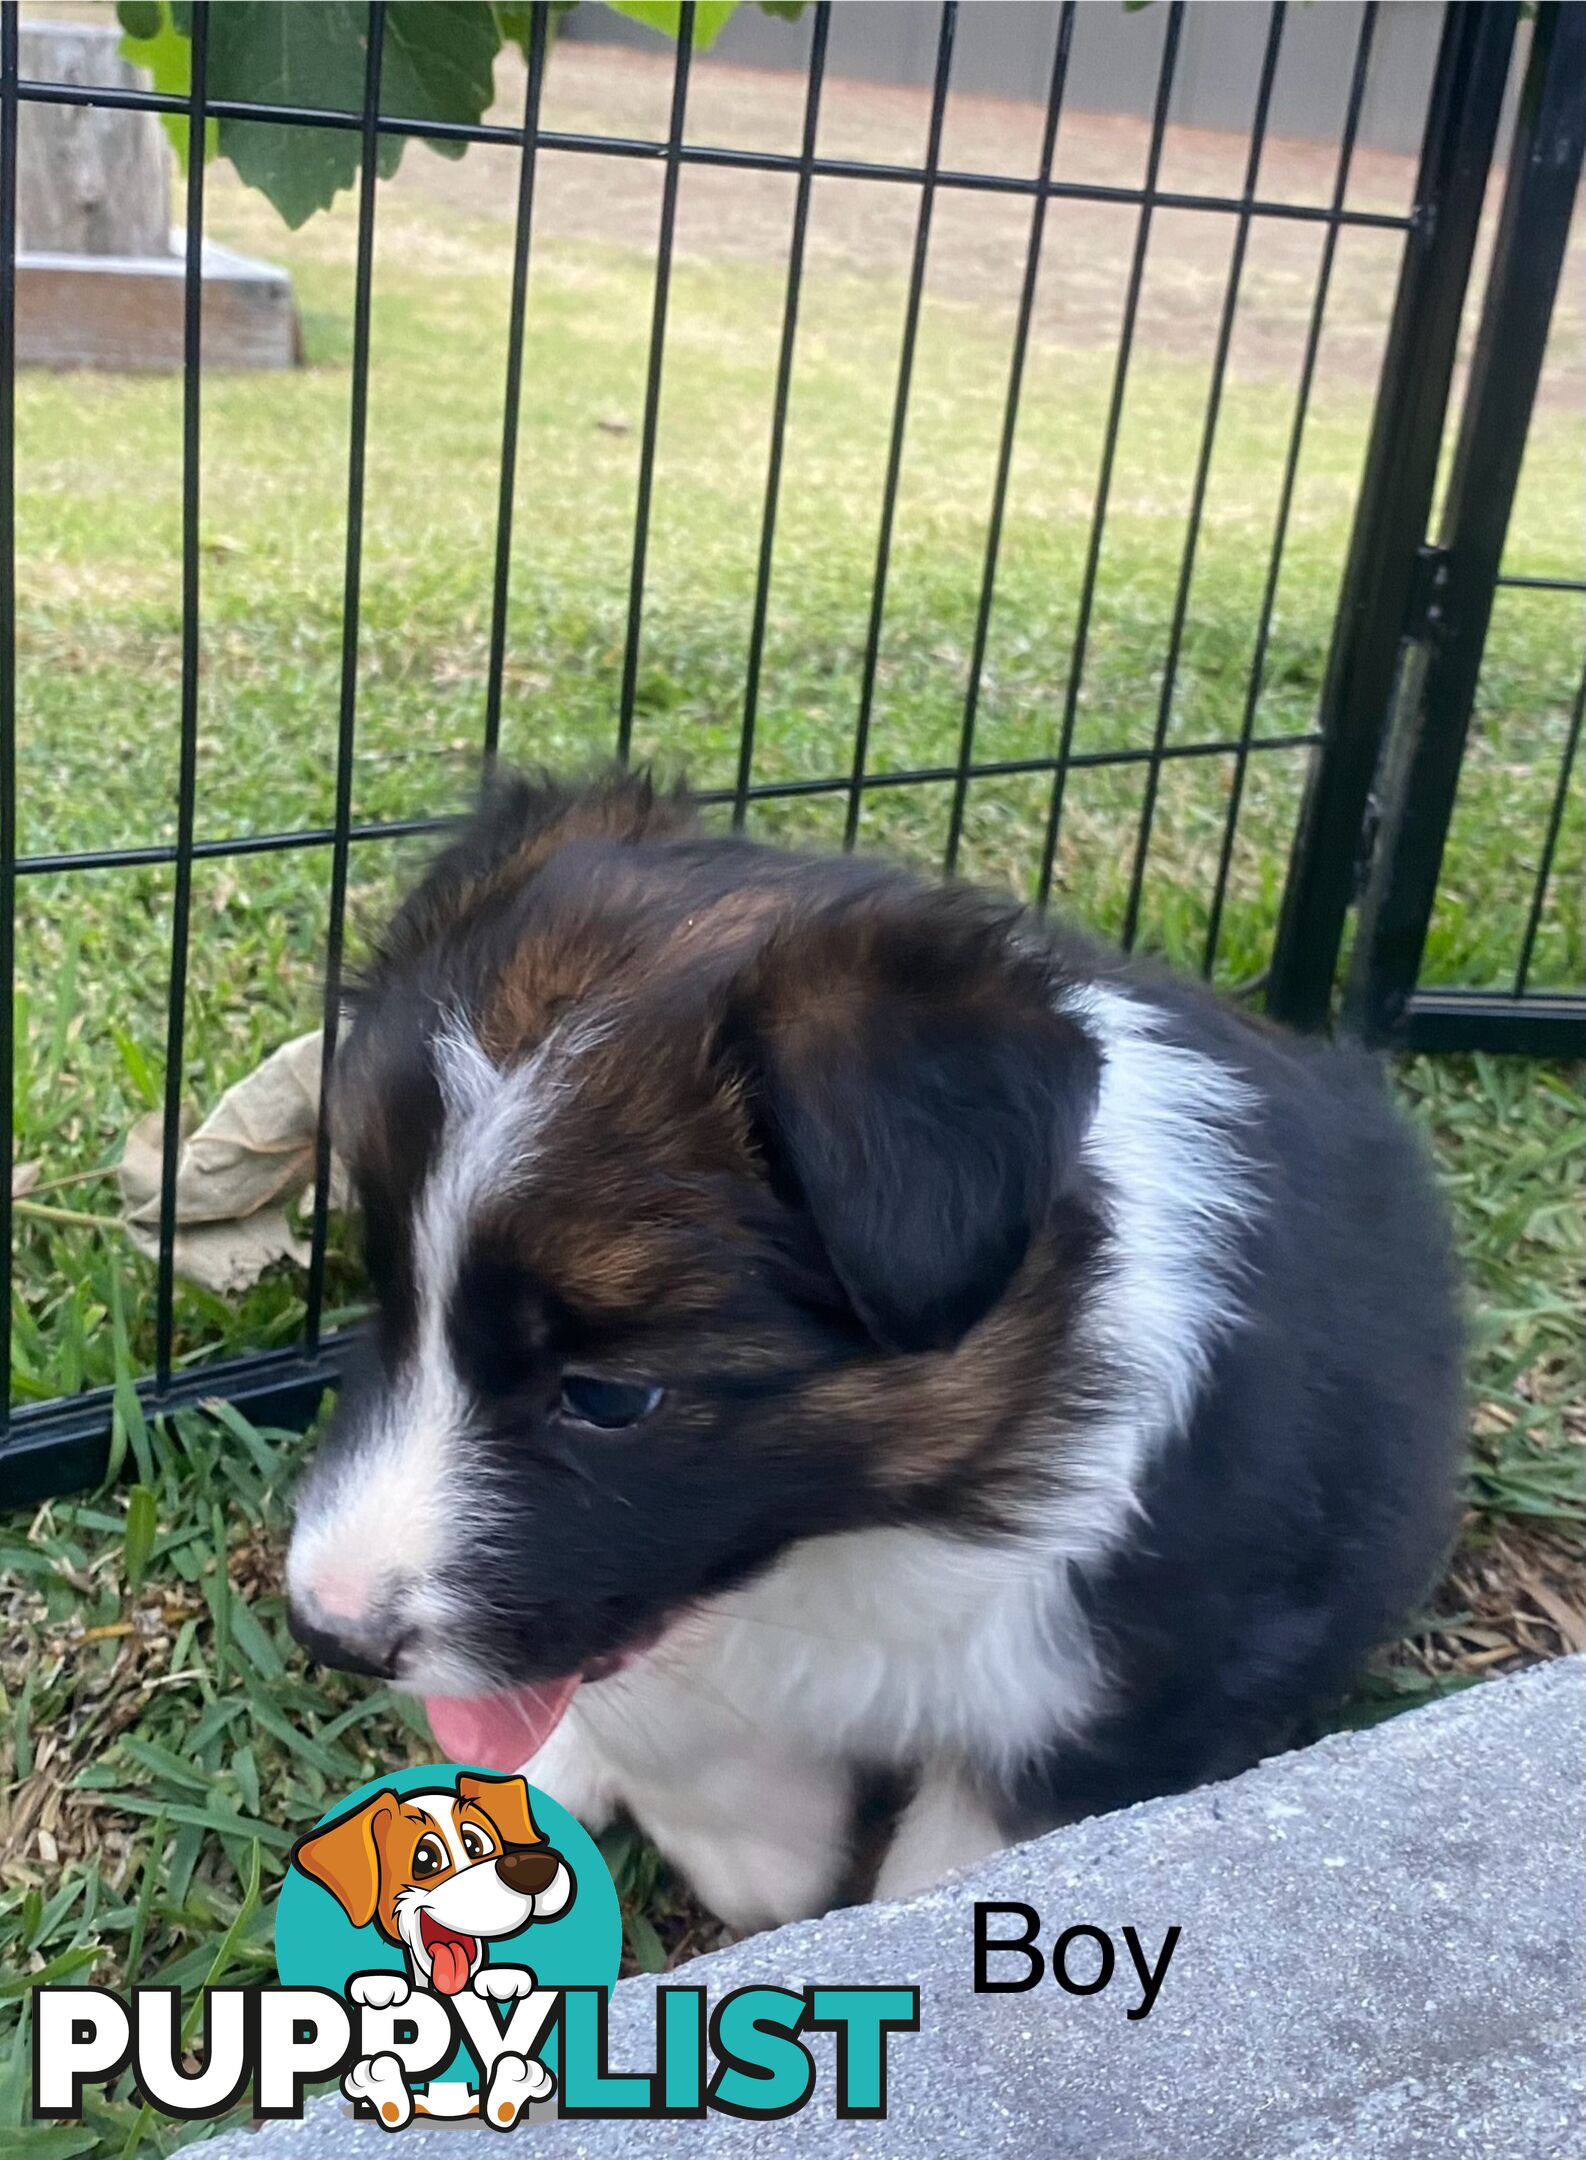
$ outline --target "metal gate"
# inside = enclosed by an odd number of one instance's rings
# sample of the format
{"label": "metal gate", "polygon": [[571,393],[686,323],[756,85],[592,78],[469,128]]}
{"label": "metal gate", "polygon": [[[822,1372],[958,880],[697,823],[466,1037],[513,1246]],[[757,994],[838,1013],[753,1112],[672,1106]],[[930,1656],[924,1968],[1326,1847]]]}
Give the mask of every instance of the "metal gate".
{"label": "metal gate", "polygon": [[1531,905],[1507,990],[1418,987],[1495,598],[1503,588],[1545,591],[1579,611],[1586,581],[1504,568],[1504,550],[1580,181],[1586,126],[1586,5],[1571,0],[1538,8],[1509,160],[1504,196],[1439,533],[1428,536],[1461,314],[1515,27],[1511,8],[1461,5],[1449,10],[1403,268],[1323,696],[1319,752],[1303,806],[1274,959],[1268,1009],[1292,1023],[1313,1028],[1328,1018],[1350,906],[1359,908],[1340,1016],[1345,1027],[1372,1042],[1428,1051],[1486,1049],[1565,1057],[1586,1054],[1586,996],[1530,989],[1531,962],[1579,750],[1586,672],[1580,678],[1532,885]]}
{"label": "metal gate", "polygon": [[[1167,6],[1144,184],[1122,189],[1053,178],[1052,161],[1077,10],[1058,7],[1040,171],[1024,177],[946,168],[940,156],[957,8],[941,8],[926,153],[916,167],[819,156],[815,137],[831,7],[813,8],[803,147],[795,154],[693,143],[684,130],[694,9],[681,9],[669,130],[654,142],[542,131],[538,102],[547,49],[546,10],[534,10],[523,126],[451,126],[450,139],[504,144],[520,155],[484,751],[493,756],[498,728],[534,167],[540,151],[654,159],[664,176],[618,739],[624,753],[631,733],[677,182],[689,165],[783,172],[797,181],[736,786],[718,794],[739,823],[750,800],[821,792],[847,799],[850,841],[868,789],[917,786],[948,791],[946,868],[954,867],[970,783],[1011,773],[1040,776],[1052,793],[1036,899],[1049,891],[1067,780],[1092,765],[1144,765],[1146,781],[1124,939],[1133,942],[1158,781],[1172,757],[1231,758],[1231,790],[1205,952],[1211,970],[1243,782],[1252,758],[1312,755],[1268,978],[1268,1006],[1280,1019],[1315,1028],[1333,1016],[1346,934],[1358,907],[1339,1017],[1370,1040],[1428,1049],[1485,1047],[1571,1055],[1586,1050],[1586,996],[1531,990],[1531,963],[1579,751],[1584,677],[1536,866],[1530,916],[1508,990],[1421,988],[1419,978],[1495,594],[1507,586],[1538,588],[1578,609],[1586,581],[1506,570],[1501,559],[1579,179],[1586,122],[1586,0],[1548,0],[1536,9],[1502,212],[1439,539],[1427,542],[1465,302],[1522,9],[1510,0],[1456,0],[1445,11],[1413,204],[1407,217],[1357,211],[1343,200],[1377,7],[1364,8],[1330,206],[1263,201],[1256,176],[1285,10],[1272,8],[1242,194],[1186,195],[1158,182],[1185,0]],[[333,1040],[350,847],[409,826],[356,827],[351,802],[375,182],[381,133],[437,134],[434,124],[385,115],[378,104],[385,7],[371,0],[363,110],[334,112],[205,99],[206,6],[194,7],[193,92],[186,98],[19,80],[16,6],[0,5],[0,1096],[13,1088],[11,997],[18,878],[159,861],[176,869],[164,1091],[165,1170],[150,1368],[110,1386],[24,1405],[0,1424],[0,1504],[31,1499],[97,1478],[113,1428],[218,1397],[280,1425],[309,1417],[340,1364],[324,1303],[329,1147],[322,1127],[306,1317],[295,1346],[217,1360],[173,1355],[174,1140],[180,1116],[192,868],[196,859],[326,846],[333,862],[324,1014]],[[199,280],[187,276],[179,811],[175,846],[27,857],[17,842],[13,416],[17,121],[24,103],[99,101],[204,119],[207,111],[357,132],[361,168],[351,384],[344,644],[333,826],[201,841],[195,833],[198,638]],[[768,783],[753,774],[758,686],[811,181],[912,185],[918,205],[852,765],[844,772]],[[933,203],[945,190],[1025,197],[1032,220],[987,537],[975,646],[955,755],[922,770],[873,770],[870,712]],[[1046,207],[1064,198],[1132,205],[1138,218],[1075,635],[1048,755],[996,763],[976,754],[977,704]],[[1236,221],[1235,267],[1224,303],[1159,708],[1150,746],[1079,750],[1074,739],[1088,625],[1152,210],[1169,206]],[[1173,680],[1238,289],[1237,265],[1253,218],[1309,218],[1328,229],[1242,724],[1237,740],[1182,743],[1168,739]],[[1404,232],[1404,252],[1316,729],[1270,740],[1257,732],[1261,674],[1334,241],[1351,224]],[[204,226],[204,167],[195,161],[187,182],[188,265]],[[10,1178],[0,1176],[0,1248],[13,1252]]]}

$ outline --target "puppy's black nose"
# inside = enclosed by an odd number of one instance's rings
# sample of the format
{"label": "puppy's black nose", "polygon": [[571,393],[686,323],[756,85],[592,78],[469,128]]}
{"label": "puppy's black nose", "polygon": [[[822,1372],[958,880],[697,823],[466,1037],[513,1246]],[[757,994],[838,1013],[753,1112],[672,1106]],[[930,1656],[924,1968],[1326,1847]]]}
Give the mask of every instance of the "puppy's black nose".
{"label": "puppy's black nose", "polygon": [[315,1662],[354,1674],[385,1681],[396,1677],[403,1652],[411,1639],[412,1631],[375,1620],[348,1630],[327,1626],[310,1617],[295,1600],[287,1607],[290,1632]]}
{"label": "puppy's black nose", "polygon": [[561,1856],[548,1846],[508,1848],[496,1861],[496,1872],[508,1888],[523,1896],[534,1896],[546,1890],[554,1879],[561,1862]]}

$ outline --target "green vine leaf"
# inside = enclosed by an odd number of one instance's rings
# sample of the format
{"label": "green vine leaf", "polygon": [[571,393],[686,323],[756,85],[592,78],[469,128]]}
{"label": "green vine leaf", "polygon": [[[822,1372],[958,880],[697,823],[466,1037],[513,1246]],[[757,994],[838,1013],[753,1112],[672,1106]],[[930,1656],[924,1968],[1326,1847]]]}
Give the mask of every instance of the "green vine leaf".
{"label": "green vine leaf", "polygon": [[[644,24],[675,39],[680,29],[682,11],[681,0],[607,0],[613,11]],[[737,0],[697,0],[694,11],[693,48],[696,52],[707,51],[736,9]]]}
{"label": "green vine leaf", "polygon": [[[162,94],[186,97],[190,89],[190,45],[187,25],[190,21],[190,8],[177,11],[187,22],[179,23],[168,0],[121,0],[116,11],[124,33],[120,49],[123,55],[149,72],[154,89]],[[186,165],[189,122],[182,114],[161,114],[161,121],[184,170]],[[215,156],[218,148],[218,126],[212,119],[206,123],[205,159]]]}
{"label": "green vine leaf", "polygon": [[[356,112],[363,102],[368,12],[363,0],[228,0],[210,12],[207,87],[210,99]],[[388,116],[470,126],[478,124],[494,100],[494,62],[505,40],[529,49],[533,10],[519,0],[389,0],[382,58],[381,111]],[[223,118],[206,124],[206,156],[225,155],[245,182],[265,194],[289,226],[296,228],[357,182],[362,152],[356,130]],[[185,98],[191,87],[191,0],[117,0],[123,54],[148,70],[160,92]],[[609,0],[616,11],[675,37],[681,20],[681,0]],[[695,0],[694,45],[701,52],[713,43],[740,0]],[[408,138],[383,133],[376,160],[382,178],[398,170]],[[162,115],[179,157],[186,159],[188,122],[181,114]],[[428,140],[425,147],[452,159],[464,155],[465,142]],[[767,11],[792,19],[800,12],[801,0],[769,0]],[[552,31],[573,0],[552,0]]]}
{"label": "green vine leaf", "polygon": [[[513,42],[522,49],[525,58],[529,57],[534,10],[533,0],[496,0],[495,11],[503,42]],[[578,0],[549,0],[548,45],[553,42],[562,19],[578,4]]]}

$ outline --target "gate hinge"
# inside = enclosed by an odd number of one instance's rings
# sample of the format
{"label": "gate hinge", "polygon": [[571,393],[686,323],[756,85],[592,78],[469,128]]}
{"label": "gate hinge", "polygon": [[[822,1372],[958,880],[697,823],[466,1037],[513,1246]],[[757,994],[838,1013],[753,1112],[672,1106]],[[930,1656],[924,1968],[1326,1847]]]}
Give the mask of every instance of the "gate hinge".
{"label": "gate hinge", "polygon": [[1427,542],[1417,549],[1404,634],[1413,641],[1424,642],[1437,635],[1442,628],[1444,601],[1449,578],[1450,550]]}
{"label": "gate hinge", "polygon": [[1367,796],[1357,840],[1353,868],[1353,901],[1357,906],[1364,896],[1370,877],[1381,827],[1381,805],[1377,790],[1374,786]]}

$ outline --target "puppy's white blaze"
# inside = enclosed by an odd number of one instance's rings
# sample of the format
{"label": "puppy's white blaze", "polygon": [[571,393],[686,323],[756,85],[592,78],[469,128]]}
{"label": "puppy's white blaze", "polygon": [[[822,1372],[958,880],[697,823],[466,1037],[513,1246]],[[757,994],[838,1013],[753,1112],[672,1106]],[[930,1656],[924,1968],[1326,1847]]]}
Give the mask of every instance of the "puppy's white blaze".
{"label": "puppy's white blaze", "polygon": [[494,1099],[503,1076],[485,1052],[464,1016],[455,1010],[445,1019],[435,1038],[436,1073],[448,1121],[455,1126],[486,1110]]}
{"label": "puppy's white blaze", "polygon": [[404,1805],[424,1815],[442,1838],[454,1866],[460,1868],[470,1865],[470,1858],[462,1842],[457,1821],[455,1802],[448,1795],[404,1795]]}
{"label": "puppy's white blaze", "polygon": [[[414,1343],[404,1366],[379,1396],[367,1426],[305,1491],[288,1560],[289,1586],[310,1609],[317,1604],[342,1620],[364,1617],[401,1586],[401,1624],[443,1639],[460,1621],[435,1585],[443,1561],[485,1525],[472,1521],[465,1467],[458,1457],[472,1404],[451,1355],[445,1321],[472,1225],[484,1206],[523,1187],[538,1157],[547,1124],[565,1098],[576,1060],[597,1036],[588,1024],[553,1032],[528,1061],[505,1070],[493,1064],[461,1015],[451,1014],[435,1039],[435,1064],[445,1114],[435,1155],[420,1193],[413,1228],[413,1270],[418,1307]],[[430,1689],[468,1692],[482,1683],[477,1669],[426,1641],[424,1679]]]}
{"label": "puppy's white blaze", "polygon": [[1129,1374],[1129,1392],[1063,1444],[1064,1491],[1046,1531],[1058,1551],[1081,1560],[1101,1556],[1123,1535],[1137,1510],[1136,1487],[1153,1450],[1189,1418],[1217,1341],[1239,1321],[1238,1240],[1263,1206],[1255,1171],[1236,1136],[1257,1105],[1256,1093],[1228,1070],[1190,1049],[1158,1039],[1164,1017],[1149,1005],[1104,985],[1089,984],[1068,992],[1063,1005],[1096,1038],[1105,1058],[1097,1106],[1081,1150],[1102,1184],[1113,1216],[1108,1263],[1084,1323],[1108,1368]]}

